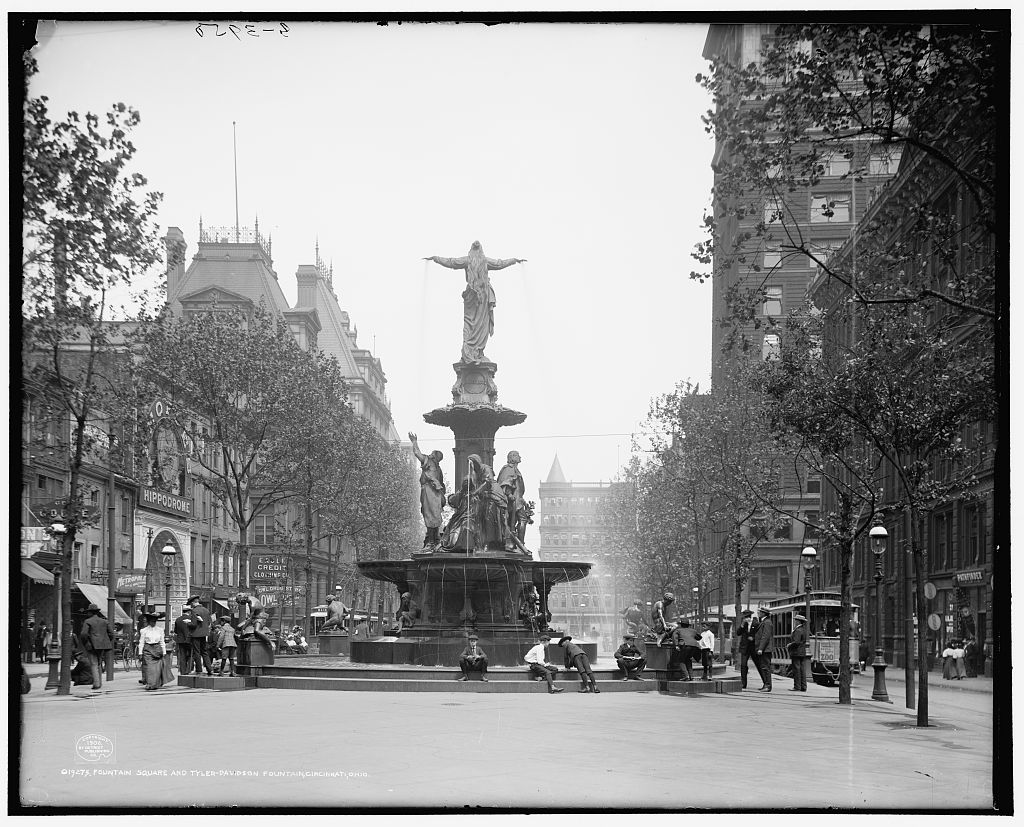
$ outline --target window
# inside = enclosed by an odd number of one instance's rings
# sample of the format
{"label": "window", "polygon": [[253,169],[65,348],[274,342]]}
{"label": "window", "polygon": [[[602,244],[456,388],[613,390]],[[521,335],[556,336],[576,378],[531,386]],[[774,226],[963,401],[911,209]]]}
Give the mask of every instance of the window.
{"label": "window", "polygon": [[829,257],[844,244],[845,239],[841,238],[829,238],[827,239],[816,239],[808,244],[807,247],[812,255],[807,256],[809,267],[816,268],[828,263]]}
{"label": "window", "polygon": [[787,540],[791,539],[791,531],[792,527],[790,518],[786,518],[782,524],[775,528],[773,535],[773,538],[777,540]]}
{"label": "window", "polygon": [[771,224],[777,221],[780,221],[783,215],[783,202],[778,198],[768,198],[764,205],[764,213],[763,217],[766,224]]}
{"label": "window", "polygon": [[814,475],[809,475],[806,482],[806,493],[816,493],[820,494],[821,490],[821,476],[816,474]]}
{"label": "window", "polygon": [[820,536],[820,532],[818,528],[818,523],[820,516],[818,511],[810,510],[804,513],[807,524],[804,529],[804,541],[817,540]]}
{"label": "window", "polygon": [[777,250],[766,250],[763,254],[763,267],[766,269],[774,268],[780,266],[781,262],[781,251]]}
{"label": "window", "polygon": [[779,591],[782,592],[789,593],[791,588],[790,571],[789,567],[780,567],[778,573]]}
{"label": "window", "polygon": [[207,538],[203,538],[201,542],[201,573],[200,571],[201,582],[205,584],[205,583],[209,582],[208,573],[209,549],[209,542]]}
{"label": "window", "polygon": [[100,568],[101,564],[100,551],[100,545],[90,545],[90,568],[91,570]]}
{"label": "window", "polygon": [[123,569],[131,568],[131,549],[127,547],[122,547],[120,551],[120,567]]}
{"label": "window", "polygon": [[780,337],[776,334],[765,334],[762,344],[762,359],[766,361],[769,360],[778,359],[780,354]]}
{"label": "window", "polygon": [[274,542],[275,526],[274,510],[273,506],[263,508],[255,517],[253,523],[253,545],[270,545]]}
{"label": "window", "polygon": [[933,520],[934,539],[933,544],[933,556],[936,570],[945,570],[950,566],[949,553],[949,516],[945,514],[937,514]]}
{"label": "window", "polygon": [[130,532],[130,502],[128,497],[122,496],[120,501],[121,503],[121,532],[126,534]]}
{"label": "window", "polygon": [[817,193],[812,195],[810,219],[812,223],[833,223],[850,221],[850,207],[851,197],[849,193]]}
{"label": "window", "polygon": [[826,175],[835,176],[847,175],[850,171],[851,165],[850,159],[839,153],[833,155],[825,161],[824,167]]}
{"label": "window", "polygon": [[901,149],[896,149],[892,151],[875,151],[870,154],[868,168],[869,174],[876,175],[894,175],[898,167],[901,156]]}
{"label": "window", "polygon": [[750,593],[757,593],[761,591],[760,584],[759,569],[755,569],[750,573],[749,580]]}
{"label": "window", "polygon": [[767,286],[765,293],[766,293],[762,311],[765,316],[781,316],[782,312],[782,304],[783,288],[780,286]]}

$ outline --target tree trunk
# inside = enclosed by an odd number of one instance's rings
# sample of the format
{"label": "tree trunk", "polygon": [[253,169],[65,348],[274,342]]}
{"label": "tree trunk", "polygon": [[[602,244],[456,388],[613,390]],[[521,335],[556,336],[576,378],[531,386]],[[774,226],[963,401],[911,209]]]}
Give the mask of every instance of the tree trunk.
{"label": "tree trunk", "polygon": [[312,573],[313,530],[312,521],[312,506],[308,497],[305,502],[306,534],[306,558],[305,567],[306,583],[304,608],[305,614],[305,633],[308,639],[312,634],[312,600],[313,596]]}
{"label": "tree trunk", "polygon": [[238,570],[239,586],[241,591],[248,591],[249,587],[249,556],[247,542],[247,528],[239,524],[238,531]]}
{"label": "tree trunk", "polygon": [[852,517],[852,502],[847,494],[839,492],[840,510],[841,602],[839,669],[839,704],[852,704],[851,684],[852,680],[849,652],[849,628],[852,611],[852,593],[851,572],[853,557],[855,553],[855,533]]}
{"label": "tree trunk", "polygon": [[927,561],[918,536],[918,513],[916,505],[911,501],[910,509],[911,517],[910,537],[914,567],[916,589],[915,610],[917,618],[917,637],[918,677],[919,681],[917,709],[917,726],[928,727],[928,669],[927,646],[927,608],[924,590]]}

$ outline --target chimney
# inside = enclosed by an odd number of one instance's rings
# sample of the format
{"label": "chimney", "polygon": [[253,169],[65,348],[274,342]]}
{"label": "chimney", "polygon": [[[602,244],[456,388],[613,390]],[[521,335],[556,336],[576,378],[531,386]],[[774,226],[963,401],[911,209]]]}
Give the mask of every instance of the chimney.
{"label": "chimney", "polygon": [[169,303],[177,291],[182,279],[184,271],[184,263],[187,246],[181,229],[177,227],[168,227],[167,233],[162,239],[165,244],[167,268],[166,275],[166,299]]}
{"label": "chimney", "polygon": [[313,265],[299,265],[296,272],[298,290],[296,307],[316,307],[316,300],[317,280],[321,277],[317,267]]}

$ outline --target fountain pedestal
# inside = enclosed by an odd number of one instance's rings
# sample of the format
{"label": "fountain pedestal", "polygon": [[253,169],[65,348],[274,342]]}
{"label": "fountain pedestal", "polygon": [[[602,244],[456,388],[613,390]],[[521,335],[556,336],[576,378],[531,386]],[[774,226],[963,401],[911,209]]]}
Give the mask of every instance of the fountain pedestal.
{"label": "fountain pedestal", "polygon": [[374,663],[412,663],[424,665],[456,665],[470,633],[477,633],[491,665],[521,665],[523,655],[534,642],[535,633],[525,610],[533,585],[540,600],[541,616],[546,616],[547,601],[551,588],[558,583],[577,580],[587,576],[592,564],[583,562],[547,562],[533,561],[520,554],[482,556],[440,552],[411,560],[359,562],[360,573],[369,578],[393,583],[400,593],[409,592],[413,625],[403,630],[400,637],[363,641],[351,640],[350,657],[353,662]]}

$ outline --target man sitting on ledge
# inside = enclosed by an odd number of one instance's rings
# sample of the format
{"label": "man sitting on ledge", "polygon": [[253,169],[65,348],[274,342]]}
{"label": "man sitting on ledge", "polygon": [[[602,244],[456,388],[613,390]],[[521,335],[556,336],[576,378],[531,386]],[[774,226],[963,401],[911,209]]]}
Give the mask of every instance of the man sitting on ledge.
{"label": "man sitting on ledge", "polygon": [[486,675],[487,669],[487,655],[478,645],[478,635],[472,633],[468,638],[468,645],[462,652],[460,656],[460,667],[463,673],[459,681],[469,681],[469,672],[478,670],[481,674],[481,681],[488,682]]}
{"label": "man sitting on ledge", "polygon": [[546,654],[545,647],[551,639],[547,634],[536,637],[536,644],[525,655],[524,660],[528,663],[531,674],[538,680],[547,680],[549,694],[559,693],[564,690],[560,687],[554,687],[552,675],[558,672],[558,667],[546,662]]}
{"label": "man sitting on ledge", "polygon": [[619,668],[623,673],[622,681],[633,680],[643,680],[640,676],[646,665],[646,661],[642,654],[635,644],[635,634],[628,633],[623,636],[623,642],[615,652],[614,656]]}

